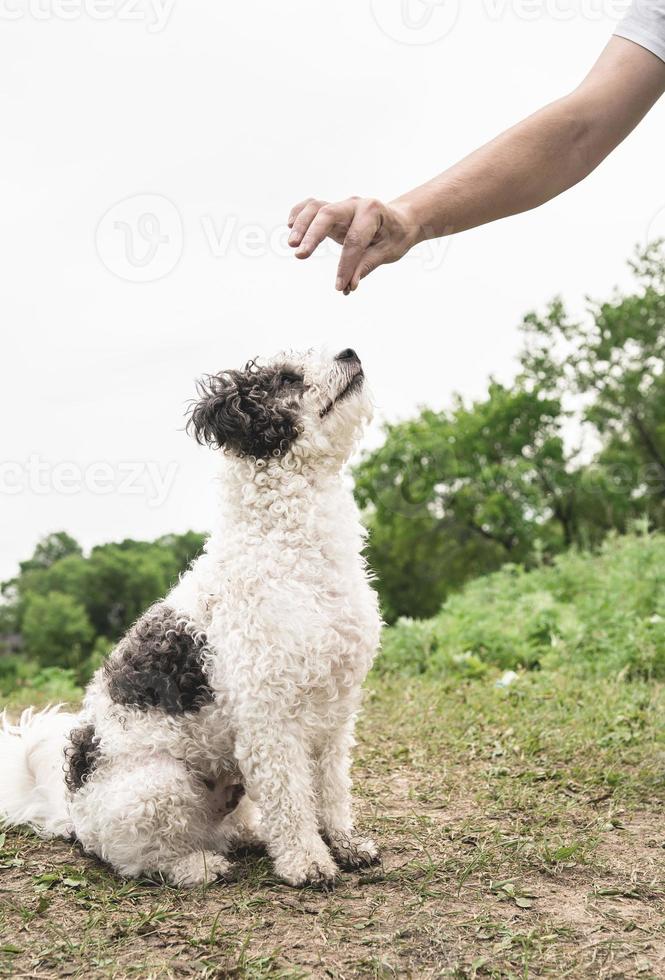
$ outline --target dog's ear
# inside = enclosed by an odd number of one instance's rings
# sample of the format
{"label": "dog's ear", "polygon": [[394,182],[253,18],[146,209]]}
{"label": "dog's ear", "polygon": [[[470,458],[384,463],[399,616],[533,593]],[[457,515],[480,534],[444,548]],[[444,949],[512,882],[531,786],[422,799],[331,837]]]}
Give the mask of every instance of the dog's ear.
{"label": "dog's ear", "polygon": [[232,371],[206,376],[197,383],[198,399],[191,404],[187,424],[187,430],[192,433],[199,444],[205,444],[215,448],[222,448],[239,434],[239,395],[237,386],[234,382]]}
{"label": "dog's ear", "polygon": [[244,371],[228,371],[202,379],[198,385],[198,400],[191,406],[187,427],[199,443],[227,450],[242,456],[251,456],[263,459],[284,454],[300,432],[293,405],[284,404],[277,396],[279,389],[279,371],[268,369],[257,369],[252,362]]}

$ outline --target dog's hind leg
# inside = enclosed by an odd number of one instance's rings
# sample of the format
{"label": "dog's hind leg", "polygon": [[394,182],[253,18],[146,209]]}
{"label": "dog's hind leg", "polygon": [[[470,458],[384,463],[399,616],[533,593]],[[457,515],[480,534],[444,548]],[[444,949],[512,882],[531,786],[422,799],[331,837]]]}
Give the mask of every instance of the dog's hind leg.
{"label": "dog's hind leg", "polygon": [[97,772],[74,794],[71,809],[75,833],[85,850],[93,852],[125,877],[160,876],[174,885],[192,886],[231,876],[231,866],[228,860],[214,850],[212,830],[201,784],[191,776],[182,763],[167,756],[161,756],[133,769],[125,759]]}
{"label": "dog's hind leg", "polygon": [[265,844],[260,823],[260,811],[246,793],[233,811],[228,814],[216,827],[215,836],[215,850],[219,850],[223,854],[228,854],[245,848],[252,849],[261,849]]}

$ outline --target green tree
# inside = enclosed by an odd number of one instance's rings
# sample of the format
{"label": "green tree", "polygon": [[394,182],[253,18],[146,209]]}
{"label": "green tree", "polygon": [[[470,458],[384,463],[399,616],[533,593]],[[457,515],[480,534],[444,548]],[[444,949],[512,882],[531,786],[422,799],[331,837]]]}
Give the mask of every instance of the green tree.
{"label": "green tree", "polygon": [[389,621],[402,614],[427,615],[453,590],[469,578],[496,568],[506,561],[521,562],[528,560],[536,541],[553,552],[574,539],[574,524],[559,488],[569,483],[566,454],[560,431],[564,416],[559,397],[545,397],[540,389],[519,384],[511,390],[492,380],[486,399],[467,405],[457,397],[451,412],[422,411],[416,419],[387,427],[384,445],[366,456],[356,470],[356,496],[367,515],[370,532],[369,556],[381,587],[384,612]]}
{"label": "green tree", "polygon": [[[100,652],[116,641],[147,606],[167,593],[203,546],[205,537],[195,532],[164,536],[153,542],[126,539],[121,542],[97,546],[87,558],[70,536],[62,532],[41,541],[32,558],[21,564],[21,573],[3,586],[4,603],[0,607],[0,635],[22,634],[28,655],[25,627],[27,621],[29,630],[35,630],[35,612],[28,612],[36,597],[46,600],[54,594],[67,597],[83,610],[93,631],[95,663],[100,660]],[[68,665],[80,668],[78,647],[73,644]]]}
{"label": "green tree", "polygon": [[94,631],[83,605],[67,594],[51,592],[44,596],[33,594],[27,603],[21,629],[27,655],[35,659],[43,666],[73,667],[80,669],[89,653],[94,637]]}
{"label": "green tree", "polygon": [[542,317],[532,314],[526,318],[524,325],[535,353],[527,367],[533,374],[540,370],[540,384],[546,387],[556,386],[584,399],[583,419],[594,429],[601,447],[585,474],[584,484],[588,497],[580,504],[592,526],[623,531],[637,518],[647,517],[652,527],[665,527],[665,257],[661,243],[655,242],[629,264],[636,278],[637,290],[627,295],[616,293],[609,302],[590,302],[589,316],[581,323],[571,323],[560,300],[555,301]]}
{"label": "green tree", "polygon": [[24,562],[20,563],[21,572],[27,572],[31,570],[41,570],[49,568],[58,561],[70,555],[81,556],[83,551],[77,541],[66,532],[60,531],[46,536],[39,541],[31,558]]}
{"label": "green tree", "polygon": [[179,569],[172,553],[158,546],[145,547],[143,542],[131,546],[115,545],[105,545],[93,549],[87,561],[85,606],[96,633],[116,640],[151,603],[165,594],[177,580]]}
{"label": "green tree", "polygon": [[155,542],[157,546],[168,549],[173,555],[179,574],[185,571],[191,563],[203,550],[207,535],[193,531],[188,531],[181,534],[173,534],[162,536]]}

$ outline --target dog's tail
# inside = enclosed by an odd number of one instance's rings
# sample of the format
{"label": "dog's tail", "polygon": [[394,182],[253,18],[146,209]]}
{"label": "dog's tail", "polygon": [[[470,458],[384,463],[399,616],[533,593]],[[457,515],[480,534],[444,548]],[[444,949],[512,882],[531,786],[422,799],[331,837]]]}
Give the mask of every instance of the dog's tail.
{"label": "dog's tail", "polygon": [[68,814],[67,796],[64,774],[65,759],[64,752],[69,734],[76,724],[76,716],[61,711],[58,705],[36,712],[30,707],[23,712],[17,724],[10,724],[5,711],[0,717],[0,821],[10,825],[28,825],[42,837],[69,836],[71,829]]}

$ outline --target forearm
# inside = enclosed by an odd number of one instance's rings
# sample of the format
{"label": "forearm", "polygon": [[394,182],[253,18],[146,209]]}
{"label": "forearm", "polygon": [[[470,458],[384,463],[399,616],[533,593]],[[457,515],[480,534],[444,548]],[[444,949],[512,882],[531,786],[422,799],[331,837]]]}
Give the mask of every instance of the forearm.
{"label": "forearm", "polygon": [[[584,83],[571,94],[544,108],[501,135],[442,174],[393,202],[414,229],[415,240],[452,234],[537,207],[560,194],[587,176],[630,133],[663,91],[665,80],[665,67],[658,59],[629,42],[614,38]],[[641,71],[637,72],[632,63],[637,56]]]}
{"label": "forearm", "polygon": [[561,193],[585,177],[594,167],[588,145],[589,136],[586,125],[576,116],[565,98],[541,110],[461,161],[440,175],[394,201],[394,206],[402,209],[418,240],[452,234],[537,207]]}

